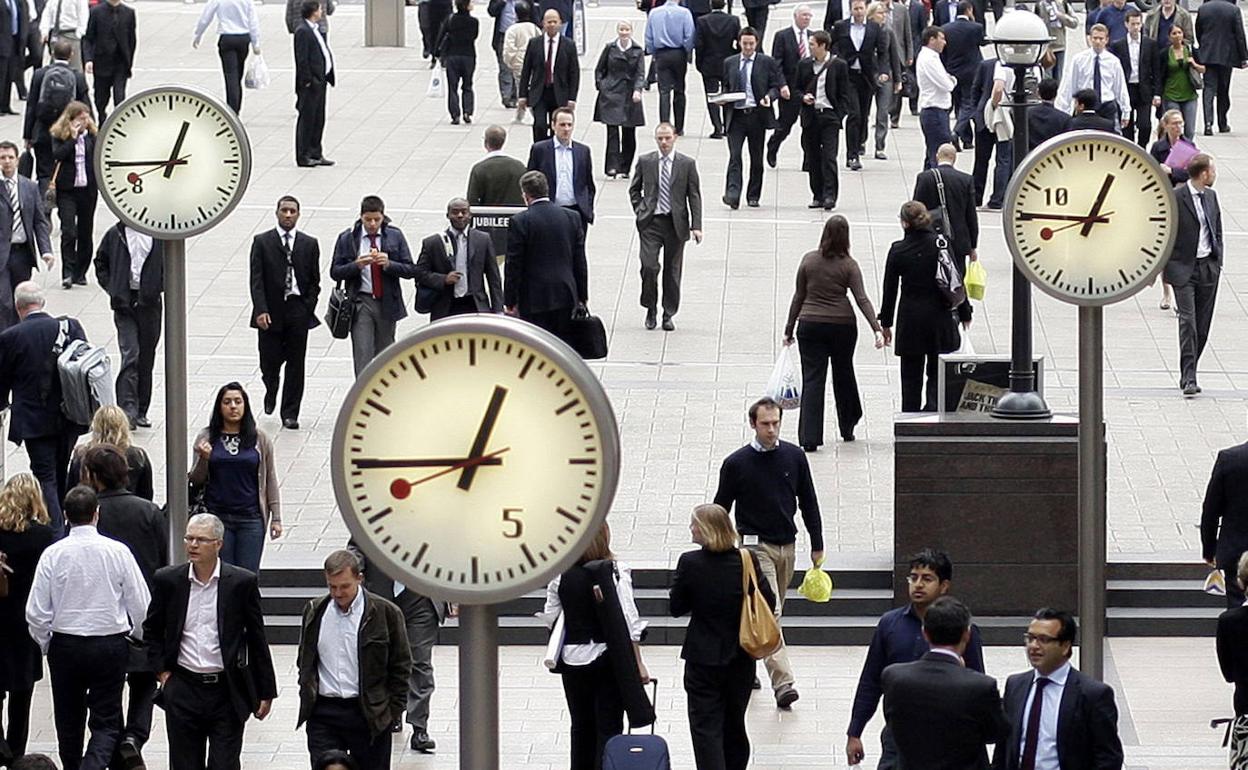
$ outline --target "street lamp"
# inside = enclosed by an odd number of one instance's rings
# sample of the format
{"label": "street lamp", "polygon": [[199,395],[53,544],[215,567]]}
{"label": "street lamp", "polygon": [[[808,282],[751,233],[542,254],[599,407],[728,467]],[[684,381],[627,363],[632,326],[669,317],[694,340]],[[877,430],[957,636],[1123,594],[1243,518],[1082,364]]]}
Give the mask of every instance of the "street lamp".
{"label": "street lamp", "polygon": [[[1012,9],[1005,12],[995,26],[992,42],[999,62],[1014,71],[1014,86],[1011,103],[1013,128],[1012,145],[1013,170],[1017,172],[1028,152],[1028,130],[1026,109],[1035,102],[1030,101],[1026,83],[1027,71],[1038,63],[1051,38],[1046,23],[1037,14],[1021,9]],[[1005,419],[1040,419],[1049,417],[1051,413],[1042,396],[1037,392],[1033,359],[1032,329],[1031,284],[1016,265],[1013,269],[1010,388],[996,403],[991,415]]]}

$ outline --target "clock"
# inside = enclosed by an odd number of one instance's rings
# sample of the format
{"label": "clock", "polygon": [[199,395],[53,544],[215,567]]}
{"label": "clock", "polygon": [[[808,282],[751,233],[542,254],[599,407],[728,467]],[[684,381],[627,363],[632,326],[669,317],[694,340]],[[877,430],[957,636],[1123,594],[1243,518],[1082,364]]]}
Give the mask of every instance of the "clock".
{"label": "clock", "polygon": [[1151,283],[1167,261],[1175,235],[1175,198],[1169,176],[1151,156],[1128,138],[1102,131],[1090,130],[1058,135],[1033,150],[1013,176],[1006,197],[1003,215],[1006,241],[1015,263],[1031,282],[1050,295],[1070,303],[1095,306],[1110,304],[1127,298]]}
{"label": "clock", "polygon": [[242,198],[251,172],[251,149],[245,130],[232,110],[207,94],[182,86],[160,86],[132,96],[115,109],[100,128],[94,162],[99,189],[106,204],[124,224],[161,239],[182,239],[207,230],[227,215]]}
{"label": "clock", "polygon": [[333,483],[339,510],[356,544],[383,570],[421,594],[469,604],[491,604],[518,597],[566,569],[580,555],[604,522],[617,484],[620,451],[615,417],[601,384],[575,352],[548,332],[516,319],[485,315],[453,317],[427,326],[383,350],[358,377],[340,409],[331,448]]}

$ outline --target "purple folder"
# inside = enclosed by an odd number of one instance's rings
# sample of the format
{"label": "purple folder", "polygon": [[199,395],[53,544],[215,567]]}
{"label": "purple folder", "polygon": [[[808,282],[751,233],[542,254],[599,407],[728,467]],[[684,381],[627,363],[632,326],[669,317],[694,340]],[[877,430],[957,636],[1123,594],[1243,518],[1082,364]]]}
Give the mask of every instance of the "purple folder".
{"label": "purple folder", "polygon": [[1192,143],[1181,137],[1172,147],[1170,152],[1165,162],[1166,165],[1173,169],[1186,169],[1189,162],[1199,151],[1197,147]]}

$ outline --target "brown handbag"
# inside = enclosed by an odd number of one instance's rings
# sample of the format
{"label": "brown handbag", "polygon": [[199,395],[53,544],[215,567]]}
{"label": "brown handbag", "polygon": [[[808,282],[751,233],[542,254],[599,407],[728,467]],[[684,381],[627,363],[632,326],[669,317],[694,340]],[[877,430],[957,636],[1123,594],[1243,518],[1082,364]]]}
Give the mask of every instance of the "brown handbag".
{"label": "brown handbag", "polygon": [[13,570],[7,565],[7,557],[4,552],[0,552],[0,599],[7,598],[9,594],[9,575]]}
{"label": "brown handbag", "polygon": [[738,549],[742,559],[742,576],[743,598],[739,629],[739,643],[743,650],[755,659],[763,659],[779,650],[783,643],[780,627],[759,586],[758,578],[750,552],[746,549]]}
{"label": "brown handbag", "polygon": [[49,213],[55,209],[57,205],[57,185],[56,180],[62,163],[59,160],[55,165],[53,173],[50,179],[49,184],[44,194],[45,211]]}

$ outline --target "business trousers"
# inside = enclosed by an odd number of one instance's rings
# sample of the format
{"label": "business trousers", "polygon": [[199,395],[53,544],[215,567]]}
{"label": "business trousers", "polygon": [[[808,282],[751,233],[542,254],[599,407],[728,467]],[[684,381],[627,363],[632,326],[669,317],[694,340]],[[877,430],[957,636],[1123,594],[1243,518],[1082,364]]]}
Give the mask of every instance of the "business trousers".
{"label": "business trousers", "polygon": [[213,683],[204,683],[187,672],[175,669],[162,687],[161,698],[164,711],[169,751],[169,770],[240,770],[240,758],[244,736],[244,723],[239,720],[231,701],[228,685],[223,679]]}
{"label": "business trousers", "polygon": [[0,728],[0,741],[6,742],[14,757],[19,757],[25,754],[29,733],[31,704],[33,696],[33,684],[31,689],[0,691],[0,710],[2,710],[6,699],[8,700],[7,719],[7,724]]}
{"label": "business trousers", "polygon": [[406,721],[418,732],[427,732],[431,698],[435,688],[434,672],[432,664],[432,651],[437,639],[439,620],[433,600],[423,596],[416,597],[411,591],[404,591],[397,596],[395,600],[402,610],[404,615],[412,663],[409,678],[406,712]]}
{"label": "business trousers", "polygon": [[656,308],[658,297],[658,277],[660,272],[659,251],[663,251],[662,278],[662,297],[663,319],[671,319],[679,310],[681,281],[685,241],[676,232],[672,216],[668,215],[655,215],[647,225],[639,228],[641,275],[641,287],[640,304],[652,313]]}
{"label": "business trousers", "polygon": [[125,100],[128,76],[120,72],[102,72],[97,63],[93,77],[94,100],[97,110],[97,121],[102,123],[107,115],[107,108],[111,99],[114,107]]}
{"label": "business trousers", "polygon": [[295,139],[295,155],[297,163],[306,164],[323,158],[322,140],[326,116],[327,84],[321,81],[310,85],[297,88],[297,115]]}
{"label": "business trousers", "polygon": [[790,134],[794,125],[800,116],[802,108],[801,94],[799,89],[791,89],[791,98],[780,100],[778,104],[778,122],[767,145],[769,153],[776,154],[782,144]]}
{"label": "business trousers", "polygon": [[[937,396],[939,353],[928,354],[900,355],[901,405],[901,412],[937,411],[938,405]],[[924,386],[924,373],[927,378]]]}
{"label": "business trousers", "polygon": [[[155,696],[157,685],[156,673],[149,671],[132,671],[125,674],[128,691],[122,739],[132,741],[138,748],[144,746],[150,738]],[[120,763],[113,763],[119,768]]]}
{"label": "business trousers", "polygon": [[421,33],[422,45],[422,56],[429,59],[435,50],[438,36],[444,23],[451,12],[451,5],[435,5],[427,0],[418,4],[418,22]]}
{"label": "business trousers", "polygon": [[[778,624],[782,616],[785,592],[794,575],[795,565],[795,544],[780,545],[760,542],[758,545],[749,547],[758,558],[762,574],[773,589],[776,598],[775,607],[775,614]],[[787,651],[782,637],[782,645],[776,652],[764,659],[765,666],[770,678],[774,692],[785,686],[793,686],[795,679]]]}
{"label": "business trousers", "polygon": [[623,732],[624,706],[616,679],[605,653],[587,666],[561,665],[560,671],[571,723],[571,770],[600,770],[605,745],[608,739]]}
{"label": "business trousers", "polygon": [[1145,94],[1138,83],[1128,83],[1127,87],[1130,100],[1130,108],[1128,113],[1129,123],[1124,132],[1125,137],[1134,139],[1142,147],[1147,148],[1152,140],[1150,128],[1151,129],[1152,94]]}
{"label": "business trousers", "polygon": [[223,72],[227,104],[237,114],[241,112],[242,96],[242,78],[250,44],[250,36],[246,34],[221,34],[218,39],[218,50]]}
{"label": "business trousers", "polygon": [[358,764],[361,770],[388,770],[391,765],[391,734],[386,730],[372,738],[370,726],[365,718],[358,698],[345,699],[318,695],[311,715],[305,725],[308,750],[313,765],[323,753],[333,750],[346,751]]}
{"label": "business trousers", "polygon": [[132,422],[137,418],[146,416],[152,400],[154,367],[157,347],[162,332],[162,301],[158,298],[152,305],[139,302],[137,290],[132,290],[126,308],[114,308],[113,313],[121,356],[121,363],[116,382],[117,401]]}
{"label": "business trousers", "polygon": [[765,4],[760,7],[744,9],[747,26],[751,27],[757,31],[759,40],[762,41],[764,38],[768,21],[769,11],[770,6]]}
{"label": "business trousers", "polygon": [[276,401],[281,379],[282,367],[285,366],[285,383],[281,391],[280,414],[283,420],[298,418],[305,385],[305,364],[310,315],[303,297],[292,295],[284,300],[283,322],[279,325],[273,323],[268,330],[258,330],[258,349],[262,378],[266,392],[265,401]]}
{"label": "business trousers", "polygon": [[833,393],[840,435],[845,438],[852,438],[855,426],[863,415],[863,411],[853,365],[853,357],[857,339],[857,324],[852,320],[847,323],[841,323],[801,320],[796,331],[803,376],[802,408],[799,412],[798,436],[800,445],[806,447],[822,445],[827,377],[830,362]]}
{"label": "business trousers", "polygon": [[656,51],[653,60],[655,65],[659,89],[659,108],[660,122],[672,123],[677,134],[683,134],[686,109],[686,80],[688,60],[689,55],[684,48],[661,48]]}
{"label": "business trousers", "polygon": [[1207,342],[1213,316],[1221,270],[1214,258],[1197,259],[1190,279],[1185,284],[1173,286],[1176,310],[1178,315],[1178,328],[1180,360],[1180,387],[1196,383],[1198,362]]}
{"label": "business trousers", "polygon": [[66,434],[66,424],[61,419],[59,432],[53,435],[29,438],[23,440],[28,455],[30,471],[40,483],[50,519],[50,525],[58,535],[63,531],[65,522],[60,501],[67,490],[68,467],[73,445],[76,443],[77,436]]}
{"label": "business trousers", "polygon": [[813,199],[835,205],[839,195],[839,174],[837,164],[841,118],[835,111],[828,109],[814,111],[814,117],[802,129],[802,140],[805,153],[805,168],[808,173],[808,180]]}
{"label": "business trousers", "polygon": [[624,126],[606,125],[606,135],[605,170],[606,174],[630,174],[636,151],[636,126]]}
{"label": "business trousers", "polygon": [[40,193],[40,205],[45,207],[45,212],[50,218],[50,213],[43,204],[43,197],[47,190],[55,167],[55,161],[52,155],[51,137],[45,134],[43,138],[34,140],[32,147],[35,160],[35,174]]}
{"label": "business trousers", "polygon": [[851,69],[848,78],[850,100],[852,109],[847,117],[845,126],[846,134],[847,160],[857,159],[865,148],[866,137],[871,103],[875,93],[875,86],[868,77],[860,71]]}
{"label": "business trousers", "polygon": [[708,100],[711,95],[720,93],[722,89],[722,81],[721,77],[702,75],[704,90],[708,98],[706,103],[714,134],[720,135],[724,134],[723,115],[723,107]]}
{"label": "business trousers", "polygon": [[749,763],[750,748],[745,719],[752,692],[753,673],[756,662],[742,651],[731,663],[720,666],[686,662],[684,669],[684,686],[686,691],[689,728],[697,770],[745,770]]}
{"label": "business trousers", "polygon": [[13,36],[13,54],[7,57],[0,57],[0,105],[0,111],[7,112],[12,111],[11,97],[12,93],[12,84],[20,79],[23,73],[22,60],[25,49],[16,36]]}
{"label": "business trousers", "polygon": [[[448,111],[452,120],[459,120],[462,115],[471,117],[475,111],[475,93],[473,87],[473,79],[476,61],[475,56],[444,56],[443,61],[446,70]],[[461,110],[461,90],[462,92],[462,113]]]}
{"label": "business trousers", "polygon": [[[48,651],[48,655],[59,756],[63,770],[104,770],[110,763],[122,731],[122,693],[128,656],[128,645],[123,634],[90,637],[59,634],[53,635]],[[91,734],[84,751],[84,730],[88,726]]]}
{"label": "business trousers", "polygon": [[394,342],[397,322],[383,318],[382,300],[374,298],[370,294],[358,293],[355,299],[355,313],[352,321],[351,334],[354,369],[357,376],[372,360],[381,351]]}
{"label": "business trousers", "polygon": [[1226,589],[1227,608],[1232,609],[1242,606],[1245,601],[1245,593],[1239,586],[1237,575],[1237,559],[1230,562],[1219,563],[1218,568],[1222,570]]}
{"label": "business trousers", "polygon": [[982,205],[987,188],[988,169],[991,162],[996,141],[995,133],[988,130],[975,132],[973,155],[974,159],[972,171],[974,202],[977,207]]}
{"label": "business trousers", "polygon": [[547,311],[527,311],[521,306],[520,311],[520,318],[550,332],[565,342],[571,344],[571,316],[574,308],[558,308]]}
{"label": "business trousers", "polygon": [[770,108],[755,107],[747,109],[735,108],[728,129],[729,159],[727,169],[725,196],[728,200],[735,203],[740,201],[742,184],[742,146],[748,141],[750,160],[750,168],[746,196],[747,200],[756,201],[761,197],[763,172],[763,157],[766,134],[766,125],[764,119],[764,111]]}
{"label": "business trousers", "polygon": [[500,51],[496,51],[496,60],[498,68],[497,81],[502,102],[505,107],[514,108],[517,97],[518,86],[516,77],[504,62]]}
{"label": "business trousers", "polygon": [[920,110],[919,121],[925,144],[925,152],[924,169],[932,168],[937,165],[936,158],[937,151],[942,144],[951,142],[952,138],[949,124],[950,110],[934,107],[928,107]]}
{"label": "business trousers", "polygon": [[1216,99],[1216,109],[1217,125],[1221,131],[1229,131],[1228,116],[1230,105],[1230,84],[1232,72],[1232,67],[1218,64],[1207,64],[1204,75],[1203,104],[1204,123],[1207,128],[1214,124],[1215,104]]}
{"label": "business trousers", "polygon": [[81,187],[56,188],[56,198],[61,230],[62,279],[83,283],[93,255],[93,235],[94,215],[98,197],[98,190],[93,184]]}
{"label": "business trousers", "polygon": [[874,132],[875,152],[884,152],[888,133],[890,126],[890,115],[895,97],[900,99],[900,94],[894,92],[895,84],[891,79],[889,81],[875,84],[875,92],[874,96],[875,106]]}
{"label": "business trousers", "polygon": [[550,122],[550,114],[560,106],[555,100],[553,85],[549,85],[544,89],[541,100],[529,103],[533,117],[532,133],[534,143],[551,137]]}
{"label": "business trousers", "polygon": [[954,124],[953,133],[966,145],[973,143],[973,126],[971,120],[976,110],[975,95],[972,86],[972,77],[964,78],[958,78],[958,83],[953,90],[952,95],[954,114]]}

